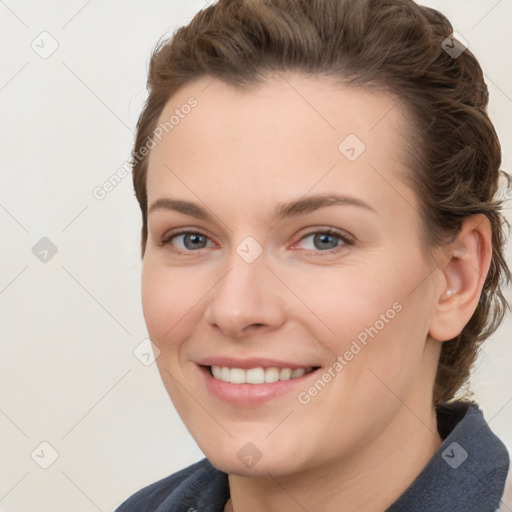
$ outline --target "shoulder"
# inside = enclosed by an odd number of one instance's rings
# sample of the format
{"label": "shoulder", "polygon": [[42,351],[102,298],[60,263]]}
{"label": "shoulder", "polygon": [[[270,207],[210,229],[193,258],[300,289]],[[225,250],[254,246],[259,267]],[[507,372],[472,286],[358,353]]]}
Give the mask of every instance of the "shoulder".
{"label": "shoulder", "polygon": [[139,490],[120,505],[115,512],[172,512],[186,512],[190,509],[196,508],[204,503],[210,503],[209,507],[201,510],[215,512],[222,509],[229,495],[229,488],[226,474],[213,467],[206,458],[198,462]]}

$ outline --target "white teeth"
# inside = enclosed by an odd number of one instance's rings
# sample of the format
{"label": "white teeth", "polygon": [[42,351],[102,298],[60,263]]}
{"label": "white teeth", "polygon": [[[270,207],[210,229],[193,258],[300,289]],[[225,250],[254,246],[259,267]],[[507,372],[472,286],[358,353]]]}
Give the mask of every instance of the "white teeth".
{"label": "white teeth", "polygon": [[230,369],[227,367],[222,367],[221,370],[219,378],[224,381],[229,382],[230,376]]}
{"label": "white teeth", "polygon": [[259,367],[253,368],[246,370],[238,368],[233,368],[216,366],[212,366],[211,371],[214,378],[228,382],[239,384],[247,383],[252,384],[275,383],[273,382],[288,380],[301,377],[307,372],[311,371],[313,368],[300,368],[296,369],[271,367],[267,368]]}
{"label": "white teeth", "polygon": [[231,368],[230,371],[229,382],[238,384],[245,383],[246,379],[246,374],[245,370],[237,368]]}
{"label": "white teeth", "polygon": [[299,368],[292,371],[291,378],[297,378],[303,376],[305,373],[305,369],[303,368]]}
{"label": "white teeth", "polygon": [[216,379],[221,379],[222,369],[221,367],[216,366],[212,366],[211,368],[213,375]]}
{"label": "white teeth", "polygon": [[278,368],[272,367],[265,369],[265,383],[271,383],[279,381],[280,376],[280,372]]}
{"label": "white teeth", "polygon": [[255,368],[247,370],[246,373],[245,381],[246,383],[255,384],[259,384],[265,382],[265,371],[264,369],[260,367],[261,368]]}
{"label": "white teeth", "polygon": [[292,370],[289,368],[283,368],[280,370],[279,379],[280,380],[287,380],[291,378],[292,374]]}

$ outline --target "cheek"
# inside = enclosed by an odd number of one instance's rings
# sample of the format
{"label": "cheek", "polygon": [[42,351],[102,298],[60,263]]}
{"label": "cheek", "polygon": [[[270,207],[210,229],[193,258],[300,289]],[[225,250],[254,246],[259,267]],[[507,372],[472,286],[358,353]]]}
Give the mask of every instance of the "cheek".
{"label": "cheek", "polygon": [[316,276],[311,273],[307,279],[295,279],[295,289],[298,295],[306,297],[309,308],[316,315],[311,315],[309,325],[314,335],[331,353],[333,358],[342,357],[346,377],[352,381],[365,377],[371,378],[378,388],[375,375],[370,375],[372,370],[383,378],[400,386],[401,382],[411,378],[410,369],[420,366],[425,337],[428,330],[428,317],[424,302],[424,291],[419,287],[414,293],[410,293],[424,277],[421,263],[397,266],[394,257],[374,263],[337,269],[327,277],[319,270]]}
{"label": "cheek", "polygon": [[141,290],[143,312],[150,339],[158,347],[160,354],[155,361],[163,383],[173,403],[182,417],[187,417],[191,405],[189,396],[183,392],[183,384],[186,380],[180,359],[182,342],[197,322],[200,311],[200,297],[204,295],[205,290],[199,290],[195,281],[183,271],[163,266],[150,257],[144,259],[142,271]]}
{"label": "cheek", "polygon": [[199,302],[205,291],[198,288],[197,283],[192,276],[188,276],[186,271],[163,267],[149,258],[143,262],[141,290],[143,312],[150,338],[162,349],[170,344],[175,344],[183,333],[186,326],[193,320],[199,309]]}
{"label": "cheek", "polygon": [[398,277],[382,271],[382,265],[358,264],[359,263],[326,269],[322,268],[313,269],[306,274],[289,275],[287,280],[292,282],[294,292],[307,307],[304,319],[310,318],[309,327],[315,330],[315,334],[334,346],[337,354],[347,348],[346,343],[359,336],[363,341],[366,330],[375,324],[380,331],[395,319],[403,297],[401,291],[403,287]]}

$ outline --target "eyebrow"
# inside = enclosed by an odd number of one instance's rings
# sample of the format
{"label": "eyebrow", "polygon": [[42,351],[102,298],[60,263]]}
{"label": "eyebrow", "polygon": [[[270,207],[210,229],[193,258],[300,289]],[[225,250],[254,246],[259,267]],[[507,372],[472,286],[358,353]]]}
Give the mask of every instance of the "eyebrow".
{"label": "eyebrow", "polygon": [[[277,204],[272,215],[272,220],[277,222],[287,218],[301,215],[312,212],[325,207],[336,205],[355,206],[377,214],[376,210],[361,199],[347,195],[325,194],[320,194]],[[157,210],[169,210],[174,211],[203,220],[213,220],[213,216],[205,209],[197,204],[189,201],[171,198],[161,198],[152,203],[148,210],[148,215]]]}

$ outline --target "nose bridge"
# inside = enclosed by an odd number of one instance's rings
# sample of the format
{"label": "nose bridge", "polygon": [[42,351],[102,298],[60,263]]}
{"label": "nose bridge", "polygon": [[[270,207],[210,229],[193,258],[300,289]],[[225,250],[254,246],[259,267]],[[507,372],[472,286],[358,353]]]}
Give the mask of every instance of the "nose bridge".
{"label": "nose bridge", "polygon": [[232,250],[226,265],[228,270],[214,289],[209,304],[209,311],[208,318],[209,322],[216,325],[227,334],[235,337],[246,327],[257,324],[275,327],[282,319],[281,304],[276,299],[275,288],[270,281],[274,277],[267,267],[268,261],[262,247],[252,237],[248,237]]}
{"label": "nose bridge", "polygon": [[230,256],[228,264],[229,270],[218,286],[215,295],[215,300],[224,309],[233,313],[246,314],[253,308],[258,306],[261,302],[264,284],[268,280],[265,275],[268,271],[263,253],[254,259],[245,259],[250,252],[240,254],[240,246],[243,251],[244,247],[242,244],[235,249]]}

